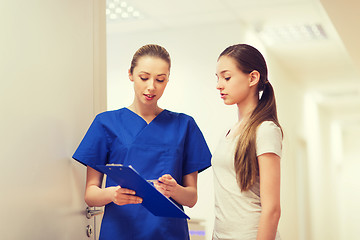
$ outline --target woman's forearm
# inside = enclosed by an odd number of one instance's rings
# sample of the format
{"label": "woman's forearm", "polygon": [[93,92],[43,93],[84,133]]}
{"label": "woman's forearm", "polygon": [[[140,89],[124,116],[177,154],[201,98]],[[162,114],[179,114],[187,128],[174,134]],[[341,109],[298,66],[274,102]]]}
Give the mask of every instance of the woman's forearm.
{"label": "woman's forearm", "polygon": [[184,206],[190,207],[190,208],[194,206],[196,204],[197,200],[197,189],[194,187],[184,187],[180,185],[178,185],[178,186],[172,197],[176,202]]}
{"label": "woman's forearm", "polygon": [[117,189],[117,187],[100,188],[97,186],[93,185],[87,187],[85,195],[85,201],[89,207],[101,207],[113,201],[114,195]]}
{"label": "woman's forearm", "polygon": [[266,211],[263,210],[260,218],[258,232],[257,236],[257,240],[273,240],[275,239],[279,221],[281,213],[280,209],[274,209]]}

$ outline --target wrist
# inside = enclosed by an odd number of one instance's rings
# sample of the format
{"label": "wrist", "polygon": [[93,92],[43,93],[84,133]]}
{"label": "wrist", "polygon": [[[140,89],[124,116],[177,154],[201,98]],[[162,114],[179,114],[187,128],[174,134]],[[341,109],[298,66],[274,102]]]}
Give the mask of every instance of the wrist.
{"label": "wrist", "polygon": [[174,187],[173,192],[171,197],[173,197],[173,198],[177,196],[181,195],[181,193],[183,188],[184,187],[178,184],[177,183]]}
{"label": "wrist", "polygon": [[117,190],[120,187],[108,187],[102,190],[104,190],[104,195],[106,199],[107,202],[109,203],[113,202],[115,198],[115,194]]}

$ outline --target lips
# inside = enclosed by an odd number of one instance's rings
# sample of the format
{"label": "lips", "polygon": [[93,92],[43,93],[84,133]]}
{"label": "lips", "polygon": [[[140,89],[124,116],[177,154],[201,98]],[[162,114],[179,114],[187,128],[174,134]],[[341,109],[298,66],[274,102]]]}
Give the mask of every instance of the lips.
{"label": "lips", "polygon": [[227,95],[228,94],[220,93],[222,99],[224,99]]}
{"label": "lips", "polygon": [[155,98],[154,97],[157,95],[148,94],[144,94],[144,95],[147,100],[151,100]]}

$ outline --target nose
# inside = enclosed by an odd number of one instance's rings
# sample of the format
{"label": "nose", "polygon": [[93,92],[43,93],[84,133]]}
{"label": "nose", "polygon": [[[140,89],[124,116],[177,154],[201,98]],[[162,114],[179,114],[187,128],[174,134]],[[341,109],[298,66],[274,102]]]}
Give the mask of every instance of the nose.
{"label": "nose", "polygon": [[221,90],[225,88],[224,87],[221,80],[219,79],[217,82],[216,88],[217,90]]}
{"label": "nose", "polygon": [[147,88],[150,92],[155,90],[156,86],[155,88],[155,80],[153,79],[149,79]]}

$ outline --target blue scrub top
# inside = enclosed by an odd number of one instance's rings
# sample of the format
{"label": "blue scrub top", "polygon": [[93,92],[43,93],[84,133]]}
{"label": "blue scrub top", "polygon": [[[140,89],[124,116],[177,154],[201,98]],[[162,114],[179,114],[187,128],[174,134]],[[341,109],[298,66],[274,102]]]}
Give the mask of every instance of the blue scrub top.
{"label": "blue scrub top", "polygon": [[[156,179],[165,174],[169,174],[182,186],[183,176],[196,171],[200,172],[211,166],[211,154],[203,136],[193,118],[187,115],[164,110],[148,124],[144,119],[127,108],[123,108],[118,110],[105,112],[97,115],[73,156],[74,159],[85,165],[96,169],[96,165],[104,165],[110,163],[131,165],[146,179]],[[129,239],[179,240],[189,239],[187,219],[159,217],[155,216],[140,204],[119,206],[113,203],[106,205],[101,227],[100,240]],[[118,185],[107,177],[106,187]]]}

